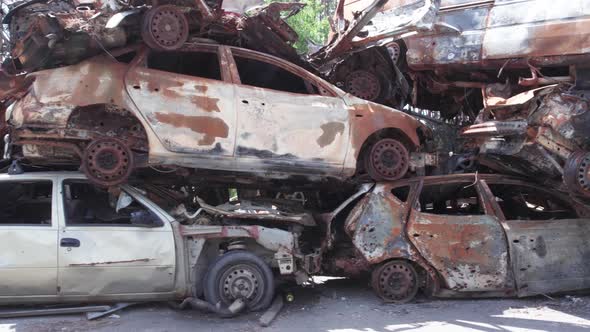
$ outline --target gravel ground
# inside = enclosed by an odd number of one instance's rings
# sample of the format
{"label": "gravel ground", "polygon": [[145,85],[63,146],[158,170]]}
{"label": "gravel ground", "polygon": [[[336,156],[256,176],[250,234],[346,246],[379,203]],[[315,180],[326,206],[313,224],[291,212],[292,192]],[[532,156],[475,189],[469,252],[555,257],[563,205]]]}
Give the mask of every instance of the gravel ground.
{"label": "gravel ground", "polygon": [[287,305],[270,327],[263,328],[258,325],[259,313],[249,314],[230,319],[221,319],[213,315],[190,310],[176,311],[169,308],[164,304],[146,304],[125,309],[112,316],[90,322],[80,315],[68,315],[48,317],[9,319],[0,320],[0,332],[15,331],[211,331],[328,331],[332,332],[415,331],[490,331],[590,331],[590,296],[580,296],[542,297],[518,299],[443,300],[419,298],[412,303],[402,305],[382,304],[364,282],[341,279],[327,280],[313,288],[294,289],[295,301]]}

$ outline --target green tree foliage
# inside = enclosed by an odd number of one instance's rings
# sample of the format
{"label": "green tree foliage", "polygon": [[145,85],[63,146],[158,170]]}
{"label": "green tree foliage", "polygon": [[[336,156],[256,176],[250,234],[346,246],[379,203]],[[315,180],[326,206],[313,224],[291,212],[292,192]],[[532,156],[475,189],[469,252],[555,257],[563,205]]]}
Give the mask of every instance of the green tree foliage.
{"label": "green tree foliage", "polygon": [[[299,40],[293,46],[301,53],[308,53],[308,42],[323,45],[326,41],[330,30],[330,26],[328,18],[331,14],[334,6],[337,1],[333,0],[302,0],[306,5],[299,13],[287,19],[288,24],[299,34]],[[266,0],[267,3],[274,2],[283,2],[286,0]]]}

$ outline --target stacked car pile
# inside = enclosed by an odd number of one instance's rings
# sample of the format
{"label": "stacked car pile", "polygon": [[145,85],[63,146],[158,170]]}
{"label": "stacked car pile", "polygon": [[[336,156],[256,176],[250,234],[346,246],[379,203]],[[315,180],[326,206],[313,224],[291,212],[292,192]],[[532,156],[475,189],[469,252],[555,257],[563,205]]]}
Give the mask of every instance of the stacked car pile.
{"label": "stacked car pile", "polygon": [[[581,134],[585,124],[584,70],[572,68],[577,80],[569,89],[544,83],[570,80],[558,76],[540,77],[534,62],[527,63],[534,77],[516,87],[511,80],[521,67],[509,61],[499,69],[510,73],[505,84],[490,79],[492,65],[471,54],[470,75],[455,69],[454,56],[447,56],[448,67],[438,71],[438,58],[423,56],[429,67],[414,57],[422,42],[437,46],[436,32],[451,33],[458,41],[473,35],[443,20],[448,12],[492,7],[491,1],[449,5],[427,0],[402,9],[380,0],[353,11],[344,0],[338,5],[331,41],[305,64],[289,44],[298,37],[283,19],[301,9],[301,4],[274,3],[243,16],[223,11],[220,2],[124,2],[32,1],[10,3],[2,21],[8,26],[1,90],[5,160],[13,174],[0,176],[6,195],[0,209],[0,252],[10,252],[15,234],[24,234],[16,254],[4,260],[11,270],[0,269],[0,280],[13,280],[16,275],[11,266],[32,269],[44,265],[44,279],[37,288],[24,281],[0,290],[7,302],[67,301],[176,299],[226,315],[268,306],[273,297],[275,275],[304,284],[314,275],[370,276],[373,287],[385,301],[409,302],[419,290],[438,296],[532,295],[590,287],[590,265],[585,262],[590,223],[582,221],[590,212],[584,203],[589,164],[586,154],[587,137]],[[442,150],[431,129],[410,112],[402,112],[382,104],[424,107],[476,123],[461,132],[463,136],[478,138],[455,151]],[[532,174],[552,174],[536,184],[499,173],[522,171],[525,160],[535,165]],[[35,247],[52,254],[23,265],[22,254]],[[85,174],[25,172],[21,168],[80,169]],[[316,69],[349,94],[303,67]],[[398,25],[389,27],[388,15],[396,14]],[[102,276],[91,287],[84,284],[95,275]],[[411,30],[419,35],[400,40]],[[417,102],[427,93],[430,102]],[[202,294],[209,303],[197,300]]]}

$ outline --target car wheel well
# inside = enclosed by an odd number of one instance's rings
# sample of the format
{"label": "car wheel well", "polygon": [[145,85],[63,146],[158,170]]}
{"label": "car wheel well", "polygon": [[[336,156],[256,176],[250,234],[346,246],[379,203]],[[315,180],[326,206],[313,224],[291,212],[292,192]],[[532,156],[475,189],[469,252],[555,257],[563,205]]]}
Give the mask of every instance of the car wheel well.
{"label": "car wheel well", "polygon": [[90,139],[101,137],[106,134],[119,137],[133,137],[147,144],[147,135],[144,126],[138,118],[128,110],[112,104],[93,104],[84,106],[76,107],[69,116],[67,123],[67,129],[76,129],[89,131]]}
{"label": "car wheel well", "polygon": [[411,140],[401,129],[397,128],[384,128],[372,134],[365,140],[357,157],[357,170],[365,171],[364,168],[364,160],[367,156],[370,150],[371,146],[381,139],[388,138],[398,140],[411,152],[415,151],[416,147]]}

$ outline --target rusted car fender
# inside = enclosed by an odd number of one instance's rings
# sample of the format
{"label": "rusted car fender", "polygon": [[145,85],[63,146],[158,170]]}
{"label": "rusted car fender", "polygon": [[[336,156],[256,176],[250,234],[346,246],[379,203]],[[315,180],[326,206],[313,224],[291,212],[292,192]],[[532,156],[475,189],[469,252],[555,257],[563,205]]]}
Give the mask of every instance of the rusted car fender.
{"label": "rusted car fender", "polygon": [[351,106],[349,110],[349,117],[351,120],[351,150],[347,153],[346,162],[347,165],[354,164],[361,158],[365,148],[370,144],[372,138],[383,138],[388,137],[400,140],[406,147],[411,152],[419,151],[423,149],[426,142],[432,139],[432,131],[418,120],[410,115],[392,108],[379,104],[365,101],[346,93],[344,97],[346,103]]}
{"label": "rusted car fender", "polygon": [[391,187],[386,185],[377,185],[373,190],[365,195],[352,210],[345,222],[345,231],[351,239],[354,246],[371,267],[374,268],[390,260],[407,260],[421,267],[428,275],[428,286],[434,294],[440,289],[440,281],[434,268],[425,260],[407,237],[406,226],[406,221],[409,209],[407,204],[396,199],[390,191]]}
{"label": "rusted car fender", "polygon": [[403,218],[404,212],[386,198],[386,194],[377,188],[366,194],[353,209],[345,221],[345,230],[352,240],[353,244],[366,260],[372,265],[379,264],[387,260],[395,258],[401,258],[412,260],[412,250],[410,242],[406,239],[404,228]]}

